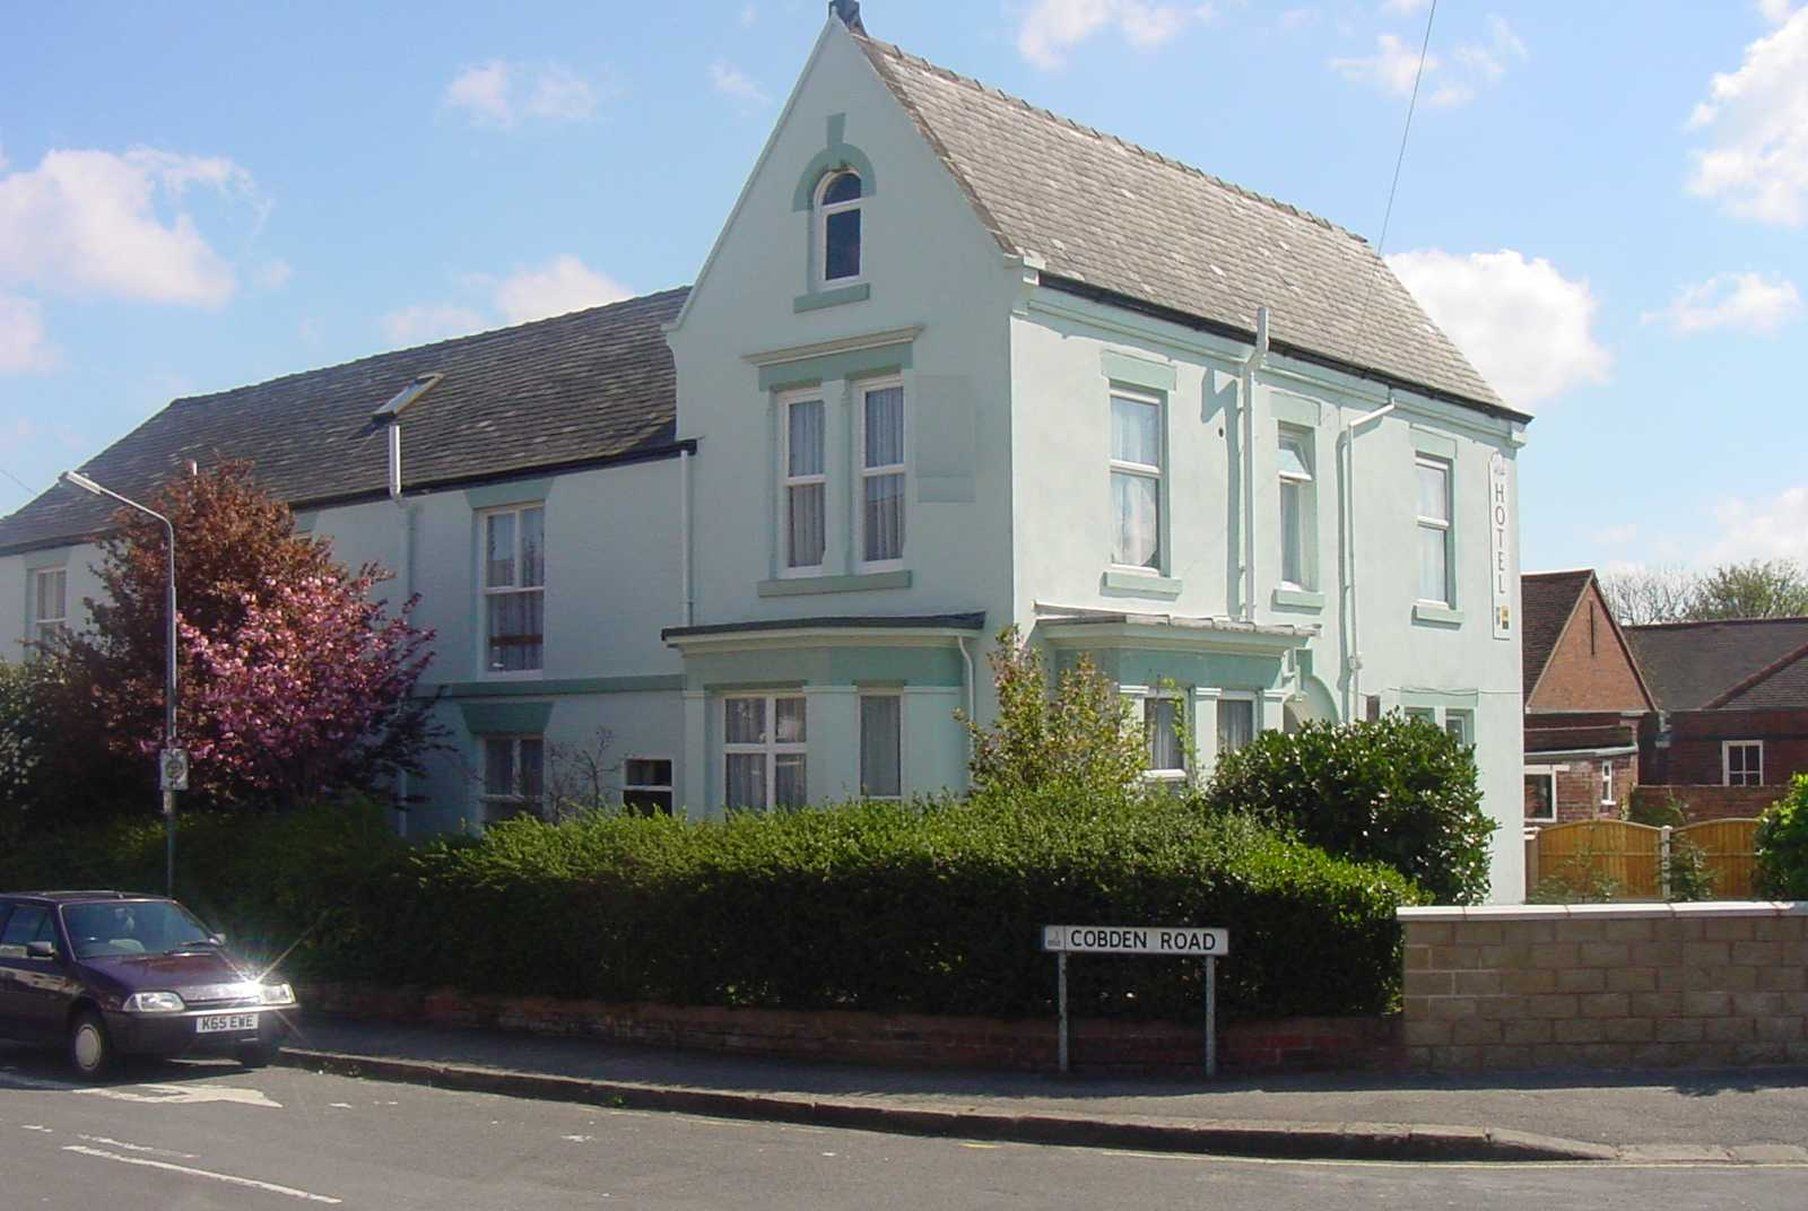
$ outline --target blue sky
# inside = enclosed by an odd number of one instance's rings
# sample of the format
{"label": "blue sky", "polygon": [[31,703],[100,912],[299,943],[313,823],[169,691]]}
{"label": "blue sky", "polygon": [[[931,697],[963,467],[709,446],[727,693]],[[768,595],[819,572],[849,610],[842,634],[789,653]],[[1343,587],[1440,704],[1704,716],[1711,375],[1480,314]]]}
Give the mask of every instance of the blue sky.
{"label": "blue sky", "polygon": [[[821,27],[817,0],[479,5],[450,1],[428,6],[14,6],[0,55],[0,456],[0,511],[10,510],[179,394],[200,392],[691,281]],[[1808,555],[1808,396],[1800,366],[1808,331],[1808,12],[1798,0],[1442,3],[1386,248],[1406,282],[1508,398],[1538,415],[1521,466],[1526,568]],[[865,0],[868,30],[947,66],[1377,238],[1429,0],[1272,3],[1248,0]]]}

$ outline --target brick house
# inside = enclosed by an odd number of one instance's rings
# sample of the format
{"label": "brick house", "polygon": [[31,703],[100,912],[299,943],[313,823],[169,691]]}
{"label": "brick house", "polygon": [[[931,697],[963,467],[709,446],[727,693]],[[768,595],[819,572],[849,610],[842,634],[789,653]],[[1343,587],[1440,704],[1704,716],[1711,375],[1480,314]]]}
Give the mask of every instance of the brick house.
{"label": "brick house", "polygon": [[1659,624],[1626,628],[1626,635],[1655,700],[1655,712],[1644,720],[1639,733],[1640,759],[1646,785],[1661,787],[1689,806],[1691,818],[1755,816],[1771,803],[1796,773],[1808,772],[1808,617]]}
{"label": "brick house", "polygon": [[1525,820],[1533,825],[1620,815],[1640,777],[1639,722],[1657,708],[1626,638],[1607,605],[1592,569],[1528,574],[1522,577],[1525,728]]}

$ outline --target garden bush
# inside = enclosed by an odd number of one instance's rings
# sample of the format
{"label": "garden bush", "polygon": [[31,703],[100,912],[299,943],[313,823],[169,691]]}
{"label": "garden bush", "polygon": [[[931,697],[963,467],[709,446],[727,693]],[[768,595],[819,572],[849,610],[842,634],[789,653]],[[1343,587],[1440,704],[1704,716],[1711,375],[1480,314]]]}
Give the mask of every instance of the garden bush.
{"label": "garden bush", "polygon": [[1756,835],[1756,877],[1760,893],[1779,899],[1808,900],[1808,774],[1796,774],[1785,796],[1762,813]]}
{"label": "garden bush", "polygon": [[1340,725],[1308,721],[1297,733],[1264,732],[1242,750],[1221,756],[1204,797],[1215,811],[1247,813],[1335,854],[1388,864],[1424,888],[1440,904],[1467,904],[1481,902],[1489,888],[1489,839],[1496,826],[1482,810],[1473,751],[1430,723],[1393,713],[1377,721]]}

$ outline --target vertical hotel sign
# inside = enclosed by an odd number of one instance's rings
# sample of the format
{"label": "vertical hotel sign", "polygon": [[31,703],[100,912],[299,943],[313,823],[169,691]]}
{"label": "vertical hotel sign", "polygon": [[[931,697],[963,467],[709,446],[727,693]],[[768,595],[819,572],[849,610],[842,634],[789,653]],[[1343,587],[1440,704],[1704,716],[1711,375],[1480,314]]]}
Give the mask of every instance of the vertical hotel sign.
{"label": "vertical hotel sign", "polygon": [[1490,461],[1489,494],[1490,571],[1492,586],[1493,637],[1497,639],[1511,639],[1515,633],[1510,532],[1512,514],[1509,464],[1503,453],[1496,451]]}

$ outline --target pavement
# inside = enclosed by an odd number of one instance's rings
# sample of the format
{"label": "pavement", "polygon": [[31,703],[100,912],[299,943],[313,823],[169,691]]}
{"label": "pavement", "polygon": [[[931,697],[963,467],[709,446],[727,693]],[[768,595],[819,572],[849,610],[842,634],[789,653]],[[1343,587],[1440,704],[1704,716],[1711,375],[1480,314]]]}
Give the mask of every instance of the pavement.
{"label": "pavement", "polygon": [[1536,1161],[1808,1165],[1808,1068],[1743,1069],[1735,1071],[1549,1072],[1464,1078],[1391,1074],[1325,1075],[1233,1079],[1216,1082],[887,1069],[667,1050],[572,1038],[392,1025],[313,1017],[304,1023],[281,1062],[321,1072],[587,1105],[962,1139],[1268,1158],[1473,1161]]}

